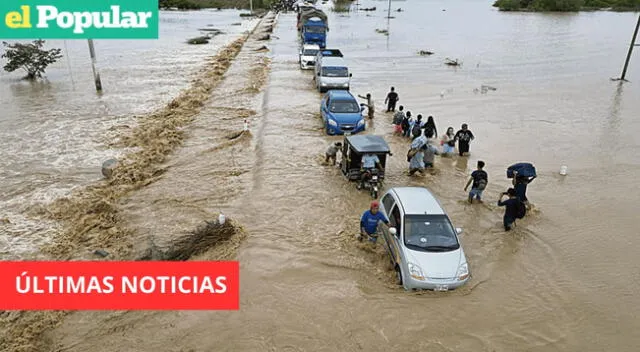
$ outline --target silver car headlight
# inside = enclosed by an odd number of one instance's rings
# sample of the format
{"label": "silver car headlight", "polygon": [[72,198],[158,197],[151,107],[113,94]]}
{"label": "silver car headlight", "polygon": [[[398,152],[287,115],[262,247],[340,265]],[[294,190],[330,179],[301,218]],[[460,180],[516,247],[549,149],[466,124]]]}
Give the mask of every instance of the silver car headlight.
{"label": "silver car headlight", "polygon": [[411,277],[417,280],[423,281],[425,278],[420,267],[415,264],[408,262],[407,265],[408,263],[409,272]]}
{"label": "silver car headlight", "polygon": [[468,264],[466,262],[461,264],[460,264],[459,268],[458,268],[456,276],[459,281],[461,281],[467,279],[469,276]]}
{"label": "silver car headlight", "polygon": [[337,122],[335,120],[329,119],[328,118],[328,123],[333,126],[338,126]]}

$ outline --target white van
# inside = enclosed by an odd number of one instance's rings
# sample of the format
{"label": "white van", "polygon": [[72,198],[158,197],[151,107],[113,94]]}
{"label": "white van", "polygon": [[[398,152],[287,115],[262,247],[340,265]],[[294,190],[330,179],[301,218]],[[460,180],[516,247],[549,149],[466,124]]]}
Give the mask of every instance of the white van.
{"label": "white van", "polygon": [[350,90],[350,80],[352,76],[345,61],[342,57],[322,57],[320,62],[316,63],[315,77],[316,85],[319,92],[323,93],[331,89],[337,89]]}
{"label": "white van", "polygon": [[467,283],[470,277],[470,273],[465,254],[457,236],[462,232],[462,228],[455,228],[442,206],[427,188],[419,187],[398,187],[389,189],[381,199],[380,209],[390,221],[390,225],[388,229],[383,225],[381,230],[384,243],[396,272],[398,284],[403,286],[406,290],[415,289],[423,289],[441,291],[453,290]]}

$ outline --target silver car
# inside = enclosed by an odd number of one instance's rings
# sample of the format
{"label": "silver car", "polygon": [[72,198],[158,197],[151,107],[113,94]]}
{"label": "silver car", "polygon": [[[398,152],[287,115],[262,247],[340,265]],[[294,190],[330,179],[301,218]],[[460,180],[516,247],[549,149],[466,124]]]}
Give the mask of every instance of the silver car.
{"label": "silver car", "polygon": [[380,209],[390,221],[390,227],[381,226],[383,245],[385,245],[397,275],[397,282],[407,290],[416,289],[424,289],[440,291],[453,290],[465,284],[470,279],[470,272],[464,252],[458,238],[458,234],[462,233],[462,228],[454,228],[448,216],[441,205],[428,189],[420,187],[401,187],[389,189],[382,197]]}

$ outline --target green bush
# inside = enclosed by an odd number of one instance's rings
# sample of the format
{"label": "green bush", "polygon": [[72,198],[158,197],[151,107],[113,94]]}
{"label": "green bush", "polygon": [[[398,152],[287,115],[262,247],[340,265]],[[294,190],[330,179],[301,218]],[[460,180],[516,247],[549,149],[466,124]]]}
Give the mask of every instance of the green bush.
{"label": "green bush", "polygon": [[496,0],[493,5],[503,11],[533,10],[534,11],[578,11],[585,8],[610,8],[624,10],[640,10],[640,0]]}
{"label": "green bush", "polygon": [[7,59],[7,63],[4,67],[4,71],[11,72],[22,69],[28,74],[24,78],[30,80],[35,80],[42,77],[47,67],[55,62],[62,57],[61,49],[57,48],[47,50],[43,49],[45,40],[35,40],[31,43],[24,44],[22,43],[15,43],[11,44],[3,41],[3,45],[7,48],[1,57]]}
{"label": "green bush", "polygon": [[189,0],[159,0],[159,8],[177,8],[183,10],[194,10],[202,8],[202,6],[201,5],[196,3]]}
{"label": "green bush", "polygon": [[520,4],[520,0],[498,0],[494,2],[493,6],[498,8],[503,11],[514,11],[521,10],[522,8]]}
{"label": "green bush", "polygon": [[579,11],[584,4],[584,0],[535,0],[531,5],[534,10],[539,11]]}

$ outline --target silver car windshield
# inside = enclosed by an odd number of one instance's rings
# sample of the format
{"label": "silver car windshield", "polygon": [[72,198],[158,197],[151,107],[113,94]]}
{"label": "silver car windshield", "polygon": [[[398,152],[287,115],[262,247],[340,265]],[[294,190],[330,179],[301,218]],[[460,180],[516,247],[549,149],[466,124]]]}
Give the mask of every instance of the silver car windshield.
{"label": "silver car windshield", "polygon": [[345,67],[325,67],[323,68],[322,69],[322,76],[329,77],[348,77],[348,69]]}
{"label": "silver car windshield", "polygon": [[405,217],[404,240],[406,246],[410,249],[418,251],[435,252],[445,252],[455,250],[460,247],[455,231],[448,218],[443,215],[409,215]]}
{"label": "silver car windshield", "polygon": [[317,49],[305,49],[303,53],[303,56],[316,56],[316,55],[318,51]]}

